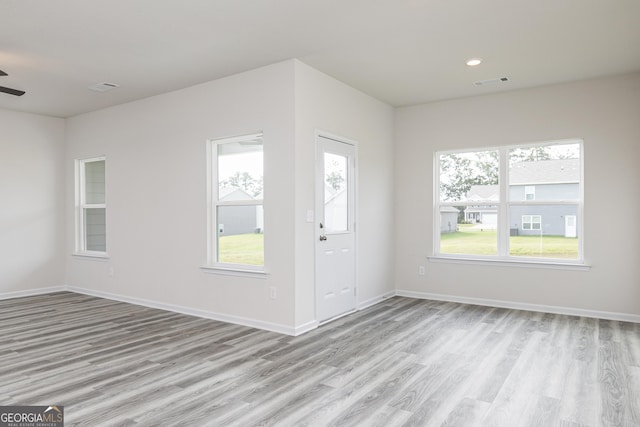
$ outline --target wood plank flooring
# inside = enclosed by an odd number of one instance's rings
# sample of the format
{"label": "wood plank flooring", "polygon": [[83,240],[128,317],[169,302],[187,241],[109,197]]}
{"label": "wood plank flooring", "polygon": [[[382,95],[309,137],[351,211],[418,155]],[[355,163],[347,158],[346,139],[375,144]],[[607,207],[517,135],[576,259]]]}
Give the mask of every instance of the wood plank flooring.
{"label": "wood plank flooring", "polygon": [[221,426],[603,426],[640,426],[640,324],[458,304],[397,297],[295,337],[67,292],[0,301],[0,405],[65,405],[66,425]]}

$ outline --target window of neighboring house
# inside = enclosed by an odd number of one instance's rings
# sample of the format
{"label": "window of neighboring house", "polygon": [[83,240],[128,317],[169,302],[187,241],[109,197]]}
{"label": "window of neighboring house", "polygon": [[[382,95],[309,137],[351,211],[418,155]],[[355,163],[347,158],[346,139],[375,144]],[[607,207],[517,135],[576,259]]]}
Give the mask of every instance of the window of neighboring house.
{"label": "window of neighboring house", "polygon": [[539,215],[523,215],[522,218],[522,229],[525,230],[541,230],[541,216]]}
{"label": "window of neighboring house", "polygon": [[263,154],[263,134],[252,134],[244,136],[208,141],[208,156],[209,194],[210,200],[209,211],[208,264],[215,267],[246,270],[263,270],[264,266]]}
{"label": "window of neighboring house", "polygon": [[87,159],[76,160],[76,252],[80,254],[98,256],[106,256],[106,194],[105,190],[106,178],[105,170],[106,166],[105,156]]}
{"label": "window of neighboring house", "polygon": [[535,186],[525,186],[524,188],[525,196],[525,200],[535,200]]}
{"label": "window of neighboring house", "polygon": [[[435,153],[435,213],[435,229],[434,256],[512,260],[530,259],[583,262],[581,224],[583,200],[582,167],[582,140],[567,141],[481,149],[440,152]],[[452,219],[451,207],[456,208],[460,213],[456,227],[442,227]]]}

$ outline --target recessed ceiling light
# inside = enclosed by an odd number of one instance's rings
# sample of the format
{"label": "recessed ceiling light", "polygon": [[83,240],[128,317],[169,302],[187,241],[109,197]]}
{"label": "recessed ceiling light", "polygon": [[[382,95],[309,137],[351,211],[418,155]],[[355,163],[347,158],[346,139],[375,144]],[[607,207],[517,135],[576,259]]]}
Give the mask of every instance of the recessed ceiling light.
{"label": "recessed ceiling light", "polygon": [[474,67],[482,63],[482,59],[480,58],[472,58],[468,60],[467,59],[466,64],[467,66]]}

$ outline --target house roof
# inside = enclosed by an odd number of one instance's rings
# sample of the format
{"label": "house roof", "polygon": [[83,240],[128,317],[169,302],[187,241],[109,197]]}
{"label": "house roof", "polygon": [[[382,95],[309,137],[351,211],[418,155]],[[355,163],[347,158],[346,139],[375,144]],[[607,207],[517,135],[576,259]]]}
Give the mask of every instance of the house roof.
{"label": "house roof", "polygon": [[474,212],[495,213],[497,213],[497,208],[498,207],[489,205],[490,206],[484,205],[480,205],[482,206],[469,206],[465,207],[465,212],[469,213]]}
{"label": "house roof", "polygon": [[459,213],[460,211],[456,208],[452,206],[441,206],[440,209],[440,213]]}
{"label": "house roof", "polygon": [[540,184],[575,183],[580,181],[580,159],[561,159],[559,160],[546,160],[527,162],[520,162],[515,164],[511,167],[509,181],[511,185]]}
{"label": "house roof", "polygon": [[219,200],[233,201],[238,200],[255,200],[251,195],[241,188],[231,186],[229,187],[225,187],[219,190]]}
{"label": "house roof", "polygon": [[337,198],[343,194],[345,194],[346,187],[341,188],[340,190],[336,190],[334,189],[330,186],[326,184],[325,185],[325,205],[333,200],[337,199]]}
{"label": "house roof", "polygon": [[499,201],[499,185],[473,185],[470,189],[466,197],[465,201]]}
{"label": "house roof", "polygon": [[[510,185],[538,185],[547,184],[576,183],[580,181],[580,159],[560,159],[558,160],[547,160],[524,162],[520,162],[513,165],[509,172],[509,181]],[[477,201],[487,202],[488,201],[499,201],[499,185],[474,185],[470,189],[463,200],[472,202]]]}

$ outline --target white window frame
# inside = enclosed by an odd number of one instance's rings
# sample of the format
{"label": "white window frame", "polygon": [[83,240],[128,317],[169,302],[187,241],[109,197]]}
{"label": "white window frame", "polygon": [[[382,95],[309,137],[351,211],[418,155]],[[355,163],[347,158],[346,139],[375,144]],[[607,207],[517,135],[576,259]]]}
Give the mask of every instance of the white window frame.
{"label": "white window frame", "polygon": [[[526,266],[533,265],[563,267],[580,269],[589,268],[585,260],[584,251],[584,143],[582,139],[561,140],[493,147],[474,147],[466,149],[435,151],[433,161],[434,180],[433,201],[433,255],[427,257],[433,261],[482,263],[486,261],[492,264],[501,263],[505,265],[521,265]],[[498,202],[487,202],[482,205],[498,205],[497,249],[497,255],[456,254],[440,253],[440,208],[447,206],[459,206],[478,205],[478,201],[466,202],[440,202],[440,155],[455,154],[483,151],[499,151],[499,189],[500,193]],[[509,180],[509,152],[514,149],[568,144],[579,144],[580,166],[579,199],[568,201],[559,200],[551,202],[547,201],[526,200],[522,201],[510,201]],[[526,206],[549,205],[577,205],[578,215],[578,259],[570,260],[551,258],[529,258],[510,255],[510,227],[509,210],[511,206]]]}
{"label": "white window frame", "polygon": [[[535,186],[531,185],[526,185],[524,188],[525,196],[525,200],[535,200],[536,191],[535,190]],[[531,198],[527,197],[531,194]]]}
{"label": "white window frame", "polygon": [[[75,250],[74,255],[99,258],[108,258],[107,251],[96,251],[87,249],[86,240],[86,228],[84,211],[87,209],[105,209],[105,216],[107,211],[106,188],[106,156],[95,157],[75,160]],[[105,161],[105,202],[98,204],[86,202],[86,179],[85,172],[87,163]]]}
{"label": "white window frame", "polygon": [[[541,215],[522,215],[521,224],[523,225],[521,226],[522,230],[525,230],[530,231],[541,230],[542,220],[542,219]],[[534,226],[536,223],[538,226],[536,229]],[[529,228],[525,227],[525,225],[529,225]]]}
{"label": "white window frame", "polygon": [[[218,146],[224,144],[244,141],[254,139],[262,139],[264,153],[264,137],[262,132],[254,133],[232,137],[208,140],[206,152],[207,160],[207,259],[202,268],[216,273],[246,276],[261,275],[266,274],[266,245],[264,262],[262,266],[246,264],[219,263],[217,258],[218,250],[218,232],[217,215],[218,207],[225,206],[260,206],[264,207],[264,190],[262,199],[237,201],[219,201],[218,154]],[[266,242],[266,234],[262,231]]]}

